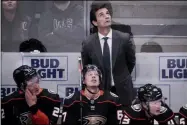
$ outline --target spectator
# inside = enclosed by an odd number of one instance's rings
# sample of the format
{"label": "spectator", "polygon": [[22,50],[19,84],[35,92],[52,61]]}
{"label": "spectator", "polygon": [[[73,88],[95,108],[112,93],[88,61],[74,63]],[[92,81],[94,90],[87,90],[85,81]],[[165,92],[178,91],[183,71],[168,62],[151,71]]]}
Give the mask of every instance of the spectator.
{"label": "spectator", "polygon": [[24,41],[20,44],[19,51],[20,52],[36,52],[34,51],[43,52],[47,52],[47,50],[44,45],[43,45],[41,41],[37,40],[38,39],[31,38],[31,39]]}
{"label": "spectator", "polygon": [[143,44],[141,48],[141,52],[157,52],[155,53],[159,52],[163,52],[162,48],[158,43],[154,42],[147,42]]}
{"label": "spectator", "polygon": [[16,52],[20,51],[18,49],[20,42],[21,41],[23,41],[29,38],[30,30],[29,31],[31,24],[31,17],[27,16],[26,16],[23,14],[21,14],[19,6],[18,1],[7,0],[5,1],[3,0],[2,3],[2,50],[0,51],[7,52]]}
{"label": "spectator", "polygon": [[48,11],[43,13],[41,16],[38,29],[39,31],[39,38],[41,41],[45,41],[46,49],[47,47],[49,52],[76,52],[80,51],[82,38],[83,40],[84,38],[84,15],[83,6],[77,1],[57,1],[55,0],[52,7]]}

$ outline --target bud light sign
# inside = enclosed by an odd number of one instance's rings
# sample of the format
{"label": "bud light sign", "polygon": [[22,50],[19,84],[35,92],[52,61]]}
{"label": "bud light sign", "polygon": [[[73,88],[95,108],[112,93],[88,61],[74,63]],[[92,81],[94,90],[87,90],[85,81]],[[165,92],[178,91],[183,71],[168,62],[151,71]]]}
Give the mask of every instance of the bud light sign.
{"label": "bud light sign", "polygon": [[175,57],[169,56],[171,57],[160,57],[159,61],[160,65],[159,63],[160,71],[160,80],[165,81],[172,80],[176,81],[187,80],[187,57]]}
{"label": "bud light sign", "polygon": [[23,59],[23,63],[24,65],[28,65],[36,69],[40,75],[43,81],[67,81],[68,79],[68,57],[66,56],[24,56]]}

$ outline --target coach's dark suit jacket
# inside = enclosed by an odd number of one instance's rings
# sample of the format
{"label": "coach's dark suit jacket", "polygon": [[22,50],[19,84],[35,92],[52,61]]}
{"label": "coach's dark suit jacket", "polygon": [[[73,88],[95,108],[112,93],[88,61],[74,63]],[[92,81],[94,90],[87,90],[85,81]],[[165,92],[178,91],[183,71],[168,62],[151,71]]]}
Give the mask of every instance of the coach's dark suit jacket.
{"label": "coach's dark suit jacket", "polygon": [[[119,96],[122,104],[127,105],[131,103],[133,96],[133,88],[131,75],[130,75],[135,65],[135,47],[133,43],[126,37],[124,33],[121,32],[116,30],[112,30],[112,70],[114,82],[116,89],[117,93]],[[106,90],[110,90],[110,84],[106,81],[109,81],[105,77],[104,66],[102,56],[102,52],[100,43],[98,33],[95,33],[91,35],[84,41],[83,40],[83,45],[81,53],[82,56],[83,66],[89,64],[94,64],[98,66],[101,70],[103,74],[103,78],[102,87]]]}

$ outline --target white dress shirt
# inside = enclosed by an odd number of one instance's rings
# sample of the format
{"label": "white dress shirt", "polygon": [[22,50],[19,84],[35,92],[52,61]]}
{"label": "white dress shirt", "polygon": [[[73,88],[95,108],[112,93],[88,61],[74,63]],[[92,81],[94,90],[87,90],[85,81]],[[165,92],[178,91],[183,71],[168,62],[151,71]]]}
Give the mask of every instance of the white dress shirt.
{"label": "white dress shirt", "polygon": [[98,32],[99,39],[101,47],[102,53],[103,55],[104,43],[105,42],[103,38],[105,37],[109,37],[108,38],[107,42],[109,47],[110,53],[110,58],[111,72],[111,81],[112,79],[111,83],[113,87],[114,85],[113,77],[112,70],[112,29],[110,29],[110,32],[106,35],[108,36],[105,36],[101,34]]}

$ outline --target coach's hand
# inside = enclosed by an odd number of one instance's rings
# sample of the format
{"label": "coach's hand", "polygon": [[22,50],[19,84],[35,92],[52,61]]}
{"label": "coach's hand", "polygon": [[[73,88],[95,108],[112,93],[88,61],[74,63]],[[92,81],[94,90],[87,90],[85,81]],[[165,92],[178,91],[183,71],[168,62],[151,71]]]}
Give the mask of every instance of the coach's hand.
{"label": "coach's hand", "polygon": [[33,94],[27,89],[26,88],[25,94],[25,98],[28,105],[30,107],[36,104],[37,100],[37,98],[35,94],[33,92]]}

